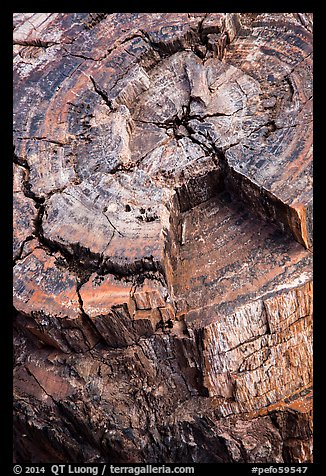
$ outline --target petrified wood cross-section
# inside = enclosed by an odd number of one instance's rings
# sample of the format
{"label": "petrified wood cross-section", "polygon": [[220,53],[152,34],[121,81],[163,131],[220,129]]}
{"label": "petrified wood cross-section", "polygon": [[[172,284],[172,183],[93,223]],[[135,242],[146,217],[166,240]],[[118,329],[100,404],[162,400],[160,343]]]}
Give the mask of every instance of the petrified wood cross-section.
{"label": "petrified wood cross-section", "polygon": [[15,456],[18,462],[307,462],[312,460],[311,398],[312,374],[312,42],[311,14],[15,14],[14,19],[14,191],[15,421]]}

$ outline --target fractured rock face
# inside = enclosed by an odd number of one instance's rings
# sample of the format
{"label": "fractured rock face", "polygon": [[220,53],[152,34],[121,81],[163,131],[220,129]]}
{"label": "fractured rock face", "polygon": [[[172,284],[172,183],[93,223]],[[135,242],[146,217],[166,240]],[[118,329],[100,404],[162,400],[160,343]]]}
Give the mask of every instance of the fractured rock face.
{"label": "fractured rock face", "polygon": [[15,453],[18,462],[307,462],[311,461],[312,307],[312,146],[311,71],[312,37],[308,14],[193,14],[15,14],[14,205],[15,407]]}
{"label": "fractured rock face", "polygon": [[163,253],[164,243],[161,236],[162,222],[166,213],[164,209],[162,189],[157,188],[148,176],[140,171],[130,174],[122,173],[118,175],[94,174],[89,179],[76,186],[68,187],[60,194],[56,194],[49,198],[42,227],[44,238],[67,248],[73,253],[73,244],[77,245],[88,250],[92,253],[108,260],[113,267],[137,267],[137,263],[146,260],[159,262]]}

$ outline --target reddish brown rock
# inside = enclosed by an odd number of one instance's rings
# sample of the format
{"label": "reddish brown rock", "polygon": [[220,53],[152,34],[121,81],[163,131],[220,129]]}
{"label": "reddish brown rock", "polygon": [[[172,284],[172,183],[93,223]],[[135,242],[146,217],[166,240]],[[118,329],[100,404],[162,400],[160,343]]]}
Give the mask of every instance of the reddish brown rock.
{"label": "reddish brown rock", "polygon": [[14,268],[15,358],[14,379],[15,457],[18,463],[61,462],[159,463],[224,462],[308,463],[312,461],[312,87],[312,19],[310,14],[83,13],[31,14],[14,14]]}

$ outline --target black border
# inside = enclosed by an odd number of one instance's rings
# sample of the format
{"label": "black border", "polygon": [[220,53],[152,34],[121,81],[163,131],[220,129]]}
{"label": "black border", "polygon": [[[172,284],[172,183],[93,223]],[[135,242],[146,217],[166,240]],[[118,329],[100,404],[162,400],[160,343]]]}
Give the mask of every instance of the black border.
{"label": "black border", "polygon": [[[161,12],[199,12],[216,10],[246,12],[259,12],[263,7],[266,13],[281,12],[314,12],[314,97],[318,99],[314,101],[314,257],[314,308],[315,312],[314,329],[314,463],[310,465],[307,474],[318,474],[323,466],[323,441],[322,408],[323,382],[322,378],[323,338],[322,326],[323,318],[322,307],[323,279],[322,248],[325,244],[323,238],[323,222],[320,218],[325,214],[323,191],[324,183],[321,137],[323,133],[321,97],[323,97],[322,84],[322,66],[323,39],[322,30],[324,21],[322,1],[318,7],[311,2],[296,2],[291,6],[283,2],[264,4],[246,4],[226,1],[219,4],[211,1],[207,2],[201,0],[196,3],[184,2],[159,3],[151,2],[151,4],[134,2],[130,5],[118,3],[119,12],[139,11],[148,13]],[[12,170],[9,157],[12,153],[12,18],[13,12],[51,11],[69,12],[79,10],[84,6],[80,3],[73,5],[67,2],[50,6],[27,2],[21,5],[16,3],[2,6],[1,32],[2,36],[1,51],[1,74],[3,101],[0,115],[2,138],[2,144],[6,144],[2,154],[1,184],[0,189],[1,196],[0,207],[2,213],[1,224],[1,238],[0,265],[2,281],[1,286],[2,319],[1,328],[0,361],[3,366],[0,376],[0,393],[2,413],[1,430],[3,437],[0,447],[1,462],[8,468],[8,472],[0,467],[1,474],[12,474],[12,394],[12,359],[13,355],[12,340],[12,256],[11,248],[12,238]],[[211,470],[226,474],[225,470],[217,464],[204,464],[196,464],[195,474],[202,470],[209,474]],[[232,463],[231,471],[239,469],[239,474],[250,474],[250,469],[254,465],[247,463]],[[92,12],[103,10],[103,4],[91,2]],[[83,9],[89,10],[89,5]],[[276,466],[275,462],[270,464]]]}

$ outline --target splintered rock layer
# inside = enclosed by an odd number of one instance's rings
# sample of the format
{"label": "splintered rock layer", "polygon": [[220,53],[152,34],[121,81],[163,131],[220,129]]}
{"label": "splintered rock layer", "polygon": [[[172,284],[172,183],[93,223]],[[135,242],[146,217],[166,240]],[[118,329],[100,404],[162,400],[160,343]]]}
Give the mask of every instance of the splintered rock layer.
{"label": "splintered rock layer", "polygon": [[308,463],[312,459],[312,15],[300,13],[243,14],[231,13],[115,13],[20,13],[14,14],[14,352],[14,450],[17,463],[73,462],[148,463],[241,462]]}

